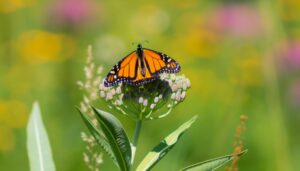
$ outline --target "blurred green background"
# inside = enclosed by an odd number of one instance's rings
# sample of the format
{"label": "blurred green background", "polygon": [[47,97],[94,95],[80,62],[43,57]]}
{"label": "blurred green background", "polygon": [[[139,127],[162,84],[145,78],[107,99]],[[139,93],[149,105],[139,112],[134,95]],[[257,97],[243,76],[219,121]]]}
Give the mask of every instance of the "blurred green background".
{"label": "blurred green background", "polygon": [[[80,137],[80,132],[87,130],[74,106],[79,104],[82,94],[75,82],[84,78],[83,70],[88,45],[92,44],[95,62],[104,66],[105,73],[121,58],[137,47],[131,43],[149,41],[142,46],[166,53],[178,61],[182,67],[181,73],[191,79],[192,87],[188,92],[186,100],[176,108],[172,114],[165,119],[144,123],[137,153],[138,162],[156,144],[171,131],[195,114],[199,115],[199,119],[175,147],[153,170],[177,170],[187,165],[232,152],[235,131],[241,114],[248,114],[247,129],[243,134],[245,147],[249,150],[239,163],[239,169],[245,171],[259,170],[264,171],[289,171],[300,170],[300,124],[300,5],[300,1],[296,0],[209,0],[191,0],[187,1],[177,0],[134,1],[100,0],[0,0],[0,171],[29,170],[26,148],[26,125],[33,100],[39,100],[45,125],[48,132],[57,169],[61,171],[88,170],[81,157],[85,146]],[[134,129],[133,121],[117,113],[131,137]],[[117,170],[111,160],[104,154],[104,163],[100,166],[100,170]],[[103,102],[99,101],[96,105],[108,110]]]}

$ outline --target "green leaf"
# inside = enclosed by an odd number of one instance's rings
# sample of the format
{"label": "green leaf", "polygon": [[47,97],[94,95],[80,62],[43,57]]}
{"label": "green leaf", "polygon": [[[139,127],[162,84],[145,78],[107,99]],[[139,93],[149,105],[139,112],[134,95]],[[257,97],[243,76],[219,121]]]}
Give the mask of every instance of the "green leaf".
{"label": "green leaf", "polygon": [[131,166],[131,161],[132,155],[130,142],[126,134],[122,125],[118,119],[111,114],[107,112],[97,109],[93,108],[94,111],[96,115],[96,117],[111,147],[114,154],[119,165],[120,170],[125,171],[129,171]]}
{"label": "green leaf", "polygon": [[182,171],[213,171],[219,168],[225,164],[232,160],[236,157],[238,157],[246,153],[248,151],[246,150],[243,151],[237,154],[226,155],[226,156],[221,157],[213,159],[198,163],[191,165],[181,170]]}
{"label": "green leaf", "polygon": [[37,102],[35,102],[31,113],[27,127],[27,149],[30,165],[30,170],[33,171],[55,171],[55,167],[52,156],[51,149],[49,142],[47,133],[43,124],[40,111],[39,106]]}
{"label": "green leaf", "polygon": [[101,132],[102,131],[98,130],[90,119],[87,115],[81,112],[79,108],[77,108],[77,109],[81,115],[81,116],[89,130],[94,137],[96,141],[102,148],[111,158],[116,165],[118,166],[118,163],[114,154],[106,138]]}
{"label": "green leaf", "polygon": [[137,171],[142,171],[149,170],[160,160],[173,148],[178,141],[181,135],[194,123],[197,118],[197,116],[194,116],[194,117],[180,126],[180,127],[170,134],[162,141],[151,150],[145,157],[142,161],[137,168]]}

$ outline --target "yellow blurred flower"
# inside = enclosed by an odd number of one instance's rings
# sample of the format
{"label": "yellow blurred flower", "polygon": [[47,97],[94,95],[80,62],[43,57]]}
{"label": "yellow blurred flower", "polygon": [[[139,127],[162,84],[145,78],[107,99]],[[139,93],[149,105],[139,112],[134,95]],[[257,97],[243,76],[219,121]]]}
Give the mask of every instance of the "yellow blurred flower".
{"label": "yellow blurred flower", "polygon": [[290,21],[299,21],[300,11],[300,1],[298,0],[280,0],[278,6],[280,11],[279,12],[280,16],[285,20]]}
{"label": "yellow blurred flower", "polygon": [[209,58],[213,57],[217,51],[216,37],[214,33],[208,30],[198,28],[200,29],[194,30],[178,38],[178,42],[181,46],[181,48],[185,50],[190,57]]}
{"label": "yellow blurred flower", "polygon": [[209,29],[205,26],[206,19],[202,17],[201,13],[191,12],[187,13],[179,18],[175,26],[175,33],[177,34],[175,40],[172,40],[172,42],[181,48],[174,48],[174,50],[178,52],[181,56],[189,56],[185,58],[187,60],[191,58],[189,57],[210,58],[214,56],[218,50],[219,42],[219,38],[217,34],[213,30]]}
{"label": "yellow blurred flower", "polygon": [[9,128],[3,125],[0,125],[0,151],[8,151],[12,149],[14,147],[15,143],[15,137],[12,130]]}
{"label": "yellow blurred flower", "polygon": [[19,9],[31,6],[32,5],[35,3],[35,0],[0,0],[0,13],[8,13],[13,12]]}
{"label": "yellow blurred flower", "polygon": [[27,107],[26,106],[26,105],[21,102],[17,101],[0,101],[0,124],[8,126],[10,128],[21,128],[25,126],[27,121],[28,113],[29,112]]}
{"label": "yellow blurred flower", "polygon": [[37,64],[52,61],[60,61],[65,59],[71,56],[75,48],[75,42],[73,38],[63,34],[47,32],[45,31],[36,30],[34,31],[24,32],[19,38],[16,43],[17,50],[22,58],[29,63],[33,64]]}
{"label": "yellow blurred flower", "polygon": [[14,147],[15,143],[15,136],[13,132],[14,127],[15,128],[21,128],[25,126],[27,121],[28,115],[28,109],[24,103],[17,101],[0,101],[0,151],[8,151],[12,149]]}
{"label": "yellow blurred flower", "polygon": [[189,10],[194,7],[200,4],[202,2],[200,2],[196,0],[190,0],[186,1],[178,0],[169,0],[170,5],[173,5],[171,6],[179,9],[187,9]]}

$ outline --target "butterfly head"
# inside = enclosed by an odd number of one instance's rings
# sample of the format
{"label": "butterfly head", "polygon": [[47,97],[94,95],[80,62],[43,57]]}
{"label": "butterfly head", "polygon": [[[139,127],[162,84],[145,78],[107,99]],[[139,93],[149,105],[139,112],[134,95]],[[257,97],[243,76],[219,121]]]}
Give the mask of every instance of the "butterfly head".
{"label": "butterfly head", "polygon": [[142,49],[142,44],[140,42],[137,46],[137,49]]}

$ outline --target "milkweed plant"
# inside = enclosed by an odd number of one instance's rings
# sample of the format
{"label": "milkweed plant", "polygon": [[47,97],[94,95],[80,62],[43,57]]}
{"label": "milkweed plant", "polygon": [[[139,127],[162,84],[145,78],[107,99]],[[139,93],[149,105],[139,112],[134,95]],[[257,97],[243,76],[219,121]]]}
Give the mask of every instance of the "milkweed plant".
{"label": "milkweed plant", "polygon": [[[83,132],[82,139],[90,144],[86,149],[91,155],[89,156],[84,152],[84,159],[91,170],[98,170],[98,166],[102,161],[102,155],[97,152],[92,152],[92,147],[98,145],[102,148],[104,152],[108,154],[119,170],[124,171],[136,170],[140,171],[150,170],[177,144],[182,134],[196,121],[197,117],[196,115],[181,125],[174,131],[156,145],[153,148],[149,153],[145,155],[144,159],[137,164],[135,160],[135,154],[137,150],[137,145],[143,122],[164,118],[171,114],[172,110],[178,105],[185,100],[188,91],[191,87],[191,82],[186,76],[182,75],[169,74],[163,73],[155,80],[151,82],[137,86],[130,85],[125,83],[121,83],[111,87],[104,86],[104,82],[101,76],[102,67],[96,71],[95,66],[92,60],[91,48],[89,46],[87,64],[85,68],[85,72],[87,83],[79,82],[78,83],[82,89],[86,89],[90,97],[95,98],[84,97],[83,101],[78,109],[92,137]],[[180,170],[214,170],[220,167],[230,161],[237,158],[246,152],[246,150],[240,151],[233,154],[193,164]],[[117,118],[121,113],[131,119],[136,124],[135,129],[131,139],[127,134],[122,124]],[[91,106],[91,101],[99,99],[103,99],[110,109],[114,109],[115,113],[110,113],[102,109]],[[93,160],[96,165],[92,166],[89,162]],[[100,87],[95,92],[97,85]],[[94,81],[92,75],[95,74]],[[133,168],[134,163],[137,167]]]}
{"label": "milkweed plant", "polygon": [[[151,170],[177,144],[183,133],[187,131],[196,120],[197,116],[193,117],[181,125],[153,147],[145,156],[141,161],[136,161],[135,156],[138,146],[137,146],[143,122],[149,122],[169,116],[174,108],[185,100],[188,91],[191,87],[191,83],[189,79],[183,75],[167,74],[161,74],[159,78],[149,83],[138,86],[133,86],[126,84],[121,84],[111,87],[105,87],[103,83],[102,72],[103,68],[94,65],[91,46],[89,46],[86,64],[84,68],[85,80],[77,82],[78,86],[84,93],[82,100],[77,108],[90,133],[82,132],[81,137],[84,142],[86,142],[86,147],[83,153],[83,159],[89,170],[94,171],[101,170],[101,165],[103,162],[103,153],[107,154],[116,166],[113,170],[128,171],[144,171]],[[31,171],[39,171],[44,170],[51,171],[55,171],[55,165],[53,161],[50,144],[47,133],[43,124],[41,114],[37,101],[33,106],[27,128],[27,146],[30,168]],[[182,168],[181,171],[189,171],[193,170],[202,171],[211,171],[215,170],[232,160],[231,166],[227,167],[227,171],[237,170],[237,162],[242,154],[247,152],[242,143],[241,133],[245,128],[245,124],[246,116],[241,116],[241,125],[237,128],[236,141],[233,154],[231,154],[216,158],[193,164]],[[127,134],[122,124],[116,117],[120,115],[124,115],[131,119],[136,124],[133,136]],[[113,114],[92,106],[92,104],[97,103],[100,99],[104,100],[108,107],[117,112]],[[99,146],[103,149],[99,152]]]}

